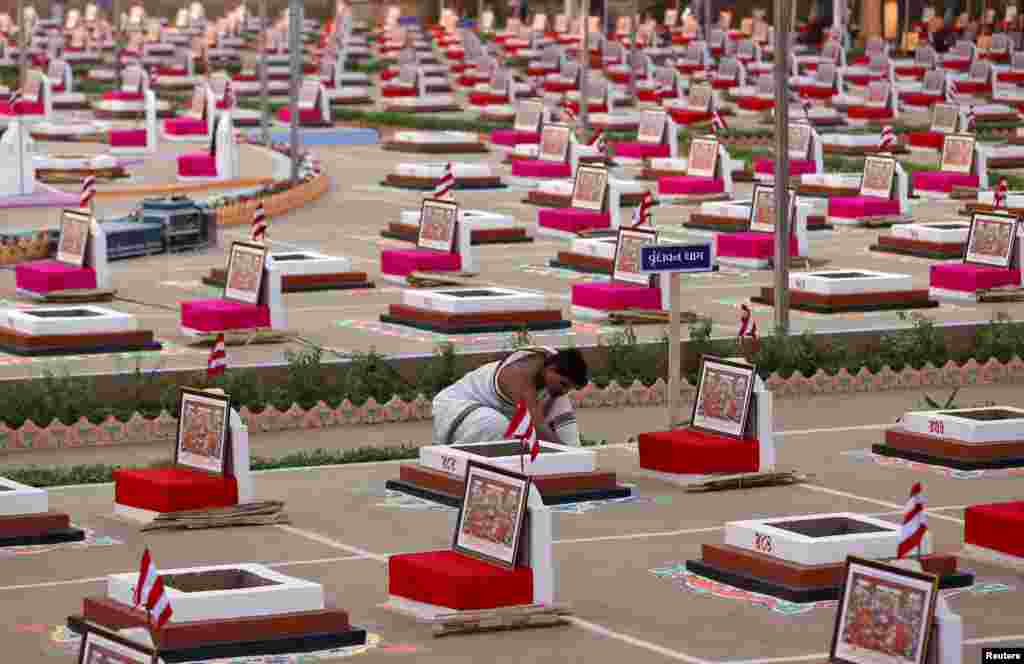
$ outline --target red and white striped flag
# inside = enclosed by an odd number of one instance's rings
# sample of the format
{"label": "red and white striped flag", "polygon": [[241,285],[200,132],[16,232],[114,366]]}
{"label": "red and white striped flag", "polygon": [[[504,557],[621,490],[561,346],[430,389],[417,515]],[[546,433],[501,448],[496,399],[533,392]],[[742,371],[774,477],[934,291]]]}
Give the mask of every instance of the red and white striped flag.
{"label": "red and white striped flag", "polygon": [[927,529],[927,523],[921,484],[916,482],[912,488],[905,510],[897,553],[898,558],[906,557],[909,552],[915,548],[920,548]]}
{"label": "red and white striped flag", "polygon": [[515,413],[505,433],[506,438],[514,438],[518,439],[522,442],[524,455],[529,450],[531,462],[535,460],[540,451],[539,441],[529,412],[524,402],[520,401],[517,405]]}
{"label": "red and white striped flag", "polygon": [[595,148],[599,153],[604,153],[607,147],[603,129],[599,127],[590,138],[588,144],[589,146]]}
{"label": "red and white striped flag", "polygon": [[756,320],[752,320],[749,335],[750,340],[751,338],[751,350],[756,353],[759,349],[759,340],[757,328],[757,324]]}
{"label": "red and white striped flag", "polygon": [[646,191],[639,205],[634,212],[632,223],[632,228],[641,228],[645,227],[654,228],[654,221],[651,213],[651,209],[654,205],[653,196],[650,191]]}
{"label": "red and white striped flag", "polygon": [[230,79],[226,83],[224,92],[223,101],[225,109],[231,110],[236,106],[236,101],[232,85]]}
{"label": "red and white striped flag", "polygon": [[254,242],[265,242],[268,225],[266,221],[265,212],[261,201],[257,206],[254,215],[251,228],[250,240]]}
{"label": "red and white striped flag", "polygon": [[224,375],[227,365],[225,333],[219,333],[211,350],[208,362],[207,377],[211,379],[217,376]]}
{"label": "red and white striped flag", "polygon": [[973,104],[968,109],[966,116],[966,131],[971,132],[975,131],[976,127],[976,118]]}
{"label": "red and white striped flag", "polygon": [[84,179],[80,195],[79,208],[87,208],[91,210],[94,197],[96,193],[95,184],[96,180],[95,177],[90,175]]}
{"label": "red and white striped flag", "polygon": [[21,89],[19,88],[12,91],[9,96],[8,101],[9,113],[12,115],[18,115],[20,110],[19,102],[22,100],[22,96]]}
{"label": "red and white striped flag", "polygon": [[887,125],[883,127],[880,137],[879,144],[879,149],[882,151],[889,151],[895,146],[896,138],[892,125]]}
{"label": "red and white striped flag", "polygon": [[1006,207],[1007,205],[1008,183],[1006,177],[1001,177],[998,182],[994,194],[994,208]]}
{"label": "red and white striped flag", "polygon": [[454,198],[452,192],[456,182],[451,161],[447,162],[444,167],[444,171],[435,188],[432,193],[432,197],[436,199]]}
{"label": "red and white striped flag", "polygon": [[144,606],[151,626],[160,629],[169,621],[173,613],[172,609],[166,594],[162,578],[152,561],[148,547],[144,552],[141,562],[139,576],[135,586],[134,603],[136,607]]}
{"label": "red and white striped flag", "polygon": [[717,108],[712,111],[711,122],[713,133],[717,134],[729,128],[724,119]]}
{"label": "red and white striped flag", "polygon": [[575,124],[577,121],[577,117],[573,110],[569,106],[565,106],[562,111],[565,121],[571,123]]}

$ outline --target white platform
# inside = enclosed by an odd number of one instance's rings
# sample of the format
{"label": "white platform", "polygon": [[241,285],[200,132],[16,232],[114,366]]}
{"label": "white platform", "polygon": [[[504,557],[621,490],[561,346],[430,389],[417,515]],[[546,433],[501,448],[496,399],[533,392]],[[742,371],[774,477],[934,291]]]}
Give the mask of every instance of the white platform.
{"label": "white platform", "polygon": [[[899,524],[854,513],[832,513],[729,522],[725,526],[725,544],[753,551],[791,562],[806,565],[821,565],[843,563],[850,554],[870,559],[896,558],[900,536]],[[824,518],[847,518],[882,528],[882,532],[875,532],[819,537],[810,537],[792,531],[774,527],[772,523],[813,520]]]}
{"label": "white platform", "polygon": [[[789,275],[789,286],[793,290],[824,295],[845,295],[865,293],[877,293],[913,290],[911,275],[878,272],[856,268],[793,273]],[[866,276],[840,279],[827,277],[823,275],[847,272],[861,272]]]}
{"label": "white platform", "polygon": [[[0,320],[4,320],[4,325],[20,333],[31,336],[56,335],[71,335],[105,333],[131,332],[138,330],[138,320],[134,315],[92,305],[71,305],[56,307],[36,307],[25,309],[11,309],[0,311]],[[42,317],[32,314],[40,312],[66,311],[69,310],[85,310],[100,314],[95,316],[73,317]]]}
{"label": "white platform", "polygon": [[55,109],[71,107],[76,107],[87,103],[87,96],[83,93],[70,93],[57,93],[52,96],[52,104]]}
{"label": "white platform", "polygon": [[4,488],[0,492],[0,516],[6,516],[43,513],[49,511],[48,500],[48,495],[45,490],[29,486],[4,478],[0,476],[0,487]]}
{"label": "white platform", "polygon": [[[495,287],[483,287],[481,288],[450,288],[435,290],[407,289],[402,292],[402,304],[410,307],[453,314],[486,313],[518,311],[537,311],[545,308],[546,297],[542,294]],[[460,292],[485,290],[495,294],[486,296],[457,296]]]}
{"label": "white platform", "polygon": [[[970,222],[952,221],[929,224],[903,224],[892,226],[891,231],[892,237],[938,243],[966,243],[970,227]],[[956,228],[942,228],[945,226],[956,226]]]}
{"label": "white platform", "polygon": [[[287,276],[342,273],[352,271],[352,264],[350,258],[332,256],[304,250],[273,252],[271,254],[275,261],[275,265],[283,277]],[[305,258],[294,260],[281,259],[284,257],[297,254],[305,256]]]}
{"label": "white platform", "polygon": [[37,136],[42,136],[42,141],[48,138],[57,139],[75,139],[86,136],[109,132],[112,127],[109,122],[101,121],[76,121],[64,123],[46,120],[34,124],[31,128],[31,133]]}
{"label": "white platform", "polygon": [[119,163],[117,157],[107,154],[84,156],[68,156],[45,154],[33,154],[32,158],[35,169],[71,170],[108,169],[117,167]]}
{"label": "white platform", "polygon": [[[92,106],[94,111],[112,113],[135,113],[144,114],[145,110],[145,101],[141,100],[137,101],[125,101],[100,99],[94,102]],[[167,113],[172,109],[168,101],[156,100],[156,110],[158,114]]]}
{"label": "white platform", "polygon": [[859,189],[862,178],[862,174],[840,173],[823,173],[821,174],[808,174],[802,175],[800,180],[801,184],[834,188],[850,188]]}
{"label": "white platform", "polygon": [[[273,615],[292,612],[319,610],[324,608],[324,592],[321,584],[284,575],[259,564],[243,563],[160,570],[161,576],[165,578],[165,592],[173,609],[172,624],[200,620],[220,620]],[[167,575],[238,569],[275,582],[271,585],[240,589],[193,592],[183,592],[167,584]],[[134,604],[134,589],[138,579],[138,572],[108,575],[108,598],[130,605]]]}
{"label": "white platform", "polygon": [[[393,174],[400,177],[429,178],[439,180],[444,173],[446,162],[400,162],[394,168]],[[488,163],[451,162],[453,174],[456,180],[474,178],[490,178],[496,176]],[[418,132],[398,132],[395,140],[401,140],[398,136],[402,134],[413,134]],[[448,142],[437,140],[432,142],[443,143]],[[462,132],[451,132],[456,135]]]}
{"label": "white platform", "polygon": [[617,237],[596,238],[576,238],[572,239],[570,249],[571,253],[609,260],[613,260],[617,245]]}
{"label": "white platform", "polygon": [[401,108],[411,112],[415,112],[421,109],[429,109],[437,107],[459,106],[458,102],[455,96],[451,94],[429,94],[418,97],[401,97],[387,98],[384,103],[385,107]]}
{"label": "white platform", "polygon": [[640,123],[640,114],[635,112],[615,112],[611,114],[605,113],[592,113],[588,115],[588,121],[594,125],[603,127],[608,131],[613,131],[626,130],[630,128],[635,128]]}
{"label": "white platform", "polygon": [[[467,461],[472,460],[518,472],[521,467],[521,458],[519,454],[503,457],[487,457],[450,446],[437,445],[421,447],[419,451],[419,461],[423,466],[459,477],[465,477]],[[593,472],[596,468],[596,456],[593,451],[542,441],[541,446],[556,449],[560,452],[542,453],[531,463],[527,457],[525,465],[525,475],[536,476]],[[459,448],[469,448],[496,444],[495,442],[460,445]],[[519,440],[496,442],[520,446]]]}
{"label": "white platform", "polygon": [[[929,435],[956,440],[968,444],[983,444],[1024,440],[1024,409],[1001,405],[992,407],[963,409],[953,409],[941,411],[914,411],[904,414],[901,420],[901,426],[908,431],[920,434]],[[955,415],[959,412],[966,413],[991,409],[1004,410],[1019,414],[1017,418],[1002,420],[979,420]]]}
{"label": "white platform", "polygon": [[[511,215],[501,214],[480,210],[465,210],[460,208],[458,221],[467,225],[472,230],[512,228],[517,226],[517,222]],[[405,210],[400,213],[400,223],[407,225],[418,225],[420,216],[420,210]]]}

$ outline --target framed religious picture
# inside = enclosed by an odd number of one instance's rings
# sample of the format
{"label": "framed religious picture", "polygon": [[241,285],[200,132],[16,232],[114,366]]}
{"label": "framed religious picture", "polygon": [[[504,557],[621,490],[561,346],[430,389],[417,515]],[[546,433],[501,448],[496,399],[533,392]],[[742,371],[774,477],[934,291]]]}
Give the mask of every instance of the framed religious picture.
{"label": "framed religious picture", "polygon": [[189,112],[193,117],[200,118],[205,118],[206,114],[206,86],[201,84],[194,90]]}
{"label": "framed religious picture", "polygon": [[710,356],[704,356],[701,363],[696,396],[692,410],[691,427],[697,429],[742,439],[745,430],[750,408],[754,380],[756,376],[756,369],[754,365],[736,363]]}
{"label": "framed religious picture", "polygon": [[641,247],[657,244],[657,232],[651,229],[629,229],[619,228],[613,263],[612,282],[623,282],[634,283],[646,286],[650,285],[652,275],[641,272]]}
{"label": "framed religious picture", "polygon": [[90,231],[92,217],[90,213],[86,211],[73,210],[65,209],[62,213],[56,258],[59,262],[79,267],[84,266]]}
{"label": "framed religious picture", "polygon": [[577,169],[575,177],[571,201],[571,207],[596,211],[604,211],[607,194],[609,173],[606,168],[581,164]]}
{"label": "framed religious picture", "polygon": [[259,300],[267,254],[267,249],[264,245],[252,243],[235,241],[231,247],[226,274],[225,288],[223,298],[251,304],[258,304]]}
{"label": "framed religious picture", "polygon": [[230,411],[230,401],[227,396],[199,390],[182,387],[180,392],[175,458],[175,464],[197,469],[216,474],[223,474],[226,466],[226,452]]}
{"label": "framed religious picture", "polygon": [[954,135],[948,134],[944,137],[940,169],[941,171],[969,174],[972,170],[976,137],[965,134]]}
{"label": "framed religious picture", "polygon": [[531,481],[529,477],[500,468],[469,460],[466,469],[465,491],[461,509],[457,517],[453,546],[454,551],[510,569],[515,568],[522,538]]}
{"label": "framed religious picture", "polygon": [[959,106],[951,104],[940,103],[934,105],[932,116],[931,131],[944,134],[955,134],[958,128],[959,110]]}
{"label": "framed religious picture", "polygon": [[545,124],[542,129],[540,146],[538,152],[538,159],[543,161],[562,162],[568,161],[568,153],[570,141],[570,129],[567,125],[557,124]]}
{"label": "framed religious picture", "polygon": [[[774,233],[776,216],[775,195],[775,187],[759,184],[755,184],[751,205],[749,231]],[[788,218],[791,224],[795,222],[796,190],[789,188],[787,197],[789,205]]]}
{"label": "framed religious picture", "polygon": [[306,79],[302,84],[300,88],[298,102],[299,107],[307,109],[315,108],[316,106],[320,90],[320,85],[319,81],[311,79]]}
{"label": "framed religious picture", "polygon": [[871,196],[888,199],[891,197],[895,174],[896,162],[894,158],[870,155],[866,157],[860,190],[860,195]]}
{"label": "framed religious picture", "polygon": [[638,141],[644,143],[657,144],[661,144],[664,140],[667,123],[667,116],[665,112],[656,110],[652,111],[648,110],[641,113],[638,128]]}
{"label": "framed religious picture", "polygon": [[986,213],[974,213],[968,235],[964,262],[1004,268],[1009,268],[1012,262],[1012,254],[1017,233],[1018,218],[1009,215]]}
{"label": "framed religious picture", "polygon": [[704,84],[699,84],[691,87],[688,97],[688,105],[690,109],[708,112],[711,110],[713,91],[710,85]]}
{"label": "framed religious picture", "polygon": [[810,159],[812,143],[813,129],[809,124],[802,122],[794,122],[789,125],[788,141],[790,157],[795,159],[806,160]]}
{"label": "framed religious picture", "polygon": [[417,239],[417,247],[450,253],[455,252],[458,215],[458,206],[455,202],[433,199],[425,199],[422,204]]}
{"label": "framed religious picture", "polygon": [[691,142],[689,148],[686,172],[688,176],[715,178],[717,161],[719,154],[719,142],[713,138],[694,138]]}
{"label": "framed religious picture", "polygon": [[876,561],[849,556],[846,563],[844,583],[841,590],[830,652],[830,661],[836,664],[925,664],[938,592],[938,578],[934,575],[910,570]]}
{"label": "framed religious picture", "polygon": [[870,106],[885,106],[888,101],[890,92],[889,84],[883,81],[874,81],[868,87],[866,104]]}
{"label": "framed religious picture", "polygon": [[157,652],[152,646],[134,641],[116,632],[92,623],[87,622],[80,642],[78,664],[156,664],[159,660]]}
{"label": "framed religious picture", "polygon": [[524,132],[539,132],[541,128],[543,113],[543,104],[535,101],[520,101],[517,106],[514,122],[514,130]]}

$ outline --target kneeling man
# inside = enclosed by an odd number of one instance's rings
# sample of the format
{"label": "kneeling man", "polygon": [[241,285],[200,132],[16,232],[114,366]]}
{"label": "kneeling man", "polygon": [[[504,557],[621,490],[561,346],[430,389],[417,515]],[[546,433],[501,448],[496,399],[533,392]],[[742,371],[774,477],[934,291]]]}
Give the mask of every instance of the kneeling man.
{"label": "kneeling man", "polygon": [[514,352],[503,360],[481,366],[439,393],[433,400],[434,444],[447,445],[494,441],[504,439],[518,402],[523,401],[531,416],[539,439],[565,445],[580,446],[579,431],[573,405],[567,393],[588,384],[588,369],[581,354],[576,348],[557,351],[544,347],[528,347]]}

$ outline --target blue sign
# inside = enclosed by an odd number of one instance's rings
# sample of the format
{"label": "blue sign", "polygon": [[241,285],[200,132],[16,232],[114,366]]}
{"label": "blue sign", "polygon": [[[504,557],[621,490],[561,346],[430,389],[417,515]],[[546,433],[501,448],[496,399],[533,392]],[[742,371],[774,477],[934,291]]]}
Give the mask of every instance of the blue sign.
{"label": "blue sign", "polygon": [[708,272],[713,270],[713,260],[711,244],[671,245],[656,244],[641,247],[640,262],[640,271],[644,273],[683,272]]}
{"label": "blue sign", "polygon": [[418,16],[400,16],[397,21],[398,25],[403,26],[412,26],[419,25],[420,20]]}

